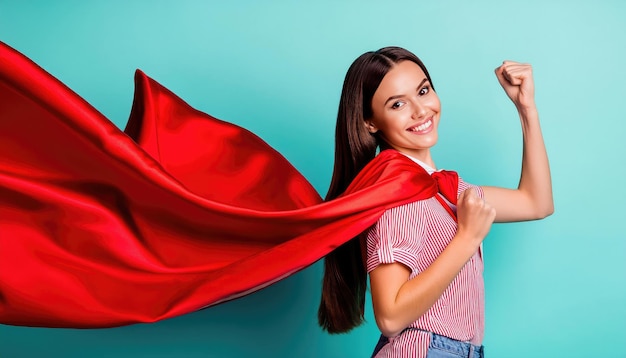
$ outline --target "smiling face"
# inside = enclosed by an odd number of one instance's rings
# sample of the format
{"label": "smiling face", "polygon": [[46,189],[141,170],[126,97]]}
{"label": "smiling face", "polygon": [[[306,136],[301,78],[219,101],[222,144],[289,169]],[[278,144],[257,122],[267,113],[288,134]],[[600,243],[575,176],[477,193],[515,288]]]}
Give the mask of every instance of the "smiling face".
{"label": "smiling face", "polygon": [[397,150],[414,157],[434,167],[430,154],[430,148],[436,144],[438,138],[437,131],[440,113],[440,102],[423,70],[414,62],[405,60],[392,67],[382,80],[372,99],[372,117],[365,121],[369,133],[377,133],[388,145]]}

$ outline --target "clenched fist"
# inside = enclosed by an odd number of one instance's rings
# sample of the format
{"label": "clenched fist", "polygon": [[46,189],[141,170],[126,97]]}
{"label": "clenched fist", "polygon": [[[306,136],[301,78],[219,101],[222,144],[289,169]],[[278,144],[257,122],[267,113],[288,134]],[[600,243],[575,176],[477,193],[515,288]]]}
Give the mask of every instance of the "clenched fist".
{"label": "clenched fist", "polygon": [[474,188],[469,188],[461,193],[457,202],[457,209],[458,227],[457,234],[466,239],[477,248],[488,233],[495,218],[496,212],[492,206],[481,198],[479,196]]}
{"label": "clenched fist", "polygon": [[527,64],[510,61],[504,61],[502,65],[495,69],[495,73],[501,85],[508,96],[519,110],[526,109],[530,109],[535,107],[534,94],[534,84],[531,65]]}

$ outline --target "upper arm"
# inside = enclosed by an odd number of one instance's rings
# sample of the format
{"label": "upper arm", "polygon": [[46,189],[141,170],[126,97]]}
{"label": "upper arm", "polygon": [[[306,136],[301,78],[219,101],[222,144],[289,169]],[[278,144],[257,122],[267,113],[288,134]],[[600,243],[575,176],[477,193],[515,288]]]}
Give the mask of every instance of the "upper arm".
{"label": "upper arm", "polygon": [[547,214],[538,210],[531,196],[524,192],[517,189],[511,189],[499,187],[487,186],[483,186],[484,199],[495,208],[496,212],[495,222],[511,222],[533,220],[544,218]]}
{"label": "upper arm", "polygon": [[384,333],[386,325],[387,319],[390,315],[401,287],[409,280],[411,271],[406,265],[396,262],[392,263],[378,265],[375,269],[370,272],[370,287],[375,318],[378,326]]}
{"label": "upper arm", "polygon": [[526,191],[518,189],[513,189],[491,186],[476,186],[465,182],[459,177],[459,195],[463,191],[469,188],[477,187],[480,196],[493,207],[495,208],[496,212],[495,222],[512,222],[534,220],[544,218],[550,214],[540,209],[531,195]]}
{"label": "upper arm", "polygon": [[367,268],[370,278],[370,287],[375,317],[379,328],[385,334],[391,334],[393,330],[388,329],[395,325],[393,321],[393,314],[397,296],[401,288],[409,279],[413,269],[417,264],[417,253],[422,242],[417,225],[411,221],[419,215],[411,210],[415,205],[404,205],[389,209],[382,215],[374,226],[369,231],[367,237]]}

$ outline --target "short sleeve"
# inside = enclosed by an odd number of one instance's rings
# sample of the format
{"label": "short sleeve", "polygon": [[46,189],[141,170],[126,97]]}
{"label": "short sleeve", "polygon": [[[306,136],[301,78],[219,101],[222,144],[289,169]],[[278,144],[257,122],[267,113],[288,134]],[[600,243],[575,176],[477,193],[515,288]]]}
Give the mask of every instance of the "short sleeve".
{"label": "short sleeve", "polygon": [[460,177],[459,176],[458,190],[457,197],[464,191],[467,189],[471,188],[475,188],[480,198],[484,198],[484,193],[482,187],[475,185],[467,183]]}
{"label": "short sleeve", "polygon": [[412,272],[416,272],[417,264],[417,256],[421,250],[420,249],[423,234],[415,224],[416,219],[415,207],[416,203],[410,203],[386,210],[376,223],[376,224],[369,229],[367,237],[367,260],[366,264],[368,273],[375,269],[378,265],[398,262],[408,267]]}

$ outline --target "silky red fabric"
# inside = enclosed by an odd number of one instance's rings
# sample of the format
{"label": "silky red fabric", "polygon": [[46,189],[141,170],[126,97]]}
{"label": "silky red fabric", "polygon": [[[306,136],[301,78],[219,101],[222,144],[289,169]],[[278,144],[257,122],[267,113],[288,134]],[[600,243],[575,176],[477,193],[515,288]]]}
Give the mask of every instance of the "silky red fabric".
{"label": "silky red fabric", "polygon": [[[127,129],[123,132],[84,100],[23,55],[0,42],[0,324],[55,327],[107,327],[161,320],[249,294],[310,265],[372,225],[386,208],[436,195],[438,183],[410,159],[392,150],[382,152],[356,178],[342,197],[325,203],[307,180],[281,155],[249,131],[196,110],[138,70],[136,74],[136,94]],[[455,172],[446,172],[442,182],[449,181],[448,199],[455,202],[458,182]]]}

